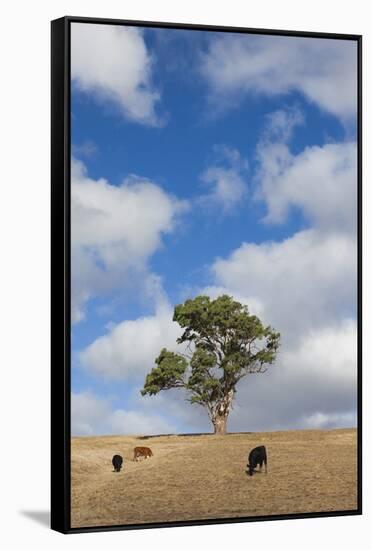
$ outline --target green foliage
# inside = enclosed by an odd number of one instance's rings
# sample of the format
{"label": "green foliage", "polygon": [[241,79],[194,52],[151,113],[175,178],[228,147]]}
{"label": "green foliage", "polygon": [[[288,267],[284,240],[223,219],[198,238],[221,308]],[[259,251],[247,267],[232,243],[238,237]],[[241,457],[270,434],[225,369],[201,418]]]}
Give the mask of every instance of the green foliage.
{"label": "green foliage", "polygon": [[141,391],[142,395],[148,394],[153,395],[157,394],[159,391],[172,388],[183,386],[183,377],[187,368],[187,363],[186,359],[178,354],[169,351],[163,348],[159,356],[155,361],[158,367],[156,367],[147,375],[144,387]]}
{"label": "green foliage", "polygon": [[258,317],[249,313],[248,307],[235,301],[230,296],[224,295],[213,300],[206,296],[199,296],[175,307],[173,319],[185,330],[176,342],[187,351],[182,354],[163,349],[156,360],[157,366],[147,375],[142,394],[154,395],[163,390],[182,386],[189,392],[189,401],[205,406],[212,421],[218,412],[226,410],[227,396],[235,395],[237,382],[248,374],[265,372],[268,366],[274,362],[280,342],[280,334],[269,326],[264,327]]}

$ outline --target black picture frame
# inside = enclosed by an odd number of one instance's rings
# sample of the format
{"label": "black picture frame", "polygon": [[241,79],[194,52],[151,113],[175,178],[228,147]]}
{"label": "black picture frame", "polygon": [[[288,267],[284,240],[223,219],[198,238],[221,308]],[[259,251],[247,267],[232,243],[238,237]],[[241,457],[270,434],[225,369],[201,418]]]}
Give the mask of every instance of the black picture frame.
{"label": "black picture frame", "polygon": [[[278,30],[157,22],[67,16],[51,21],[51,528],[62,533],[72,533],[184,526],[249,522],[356,515],[362,514],[362,39],[361,35]],[[358,479],[357,483],[358,499],[357,509],[340,511],[291,514],[173,522],[102,526],[78,528],[71,528],[71,410],[71,350],[71,325],[70,286],[71,276],[70,253],[71,247],[70,214],[71,103],[70,92],[70,25],[75,22],[97,24],[211,31],[302,37],[325,38],[356,41],[357,45],[358,72],[357,143],[358,150],[357,215],[358,244],[357,249],[357,346],[358,368],[357,386],[358,444]]]}

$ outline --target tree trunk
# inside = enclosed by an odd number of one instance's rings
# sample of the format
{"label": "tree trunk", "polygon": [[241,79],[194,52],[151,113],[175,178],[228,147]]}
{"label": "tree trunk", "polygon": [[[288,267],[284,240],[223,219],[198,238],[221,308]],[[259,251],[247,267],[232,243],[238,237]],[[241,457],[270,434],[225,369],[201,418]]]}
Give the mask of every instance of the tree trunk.
{"label": "tree trunk", "polygon": [[226,434],[226,430],[227,422],[228,415],[218,415],[213,419],[214,433],[216,435],[224,435]]}
{"label": "tree trunk", "polygon": [[226,433],[227,421],[234,395],[234,391],[230,390],[220,401],[215,408],[214,413],[212,418],[212,422],[214,427],[214,435],[225,435]]}

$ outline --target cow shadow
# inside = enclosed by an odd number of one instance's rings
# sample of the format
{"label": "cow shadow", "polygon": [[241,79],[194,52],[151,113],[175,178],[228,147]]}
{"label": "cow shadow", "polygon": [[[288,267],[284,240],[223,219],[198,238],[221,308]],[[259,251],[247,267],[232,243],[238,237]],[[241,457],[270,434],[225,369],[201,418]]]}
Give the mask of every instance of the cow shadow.
{"label": "cow shadow", "polygon": [[[263,469],[255,470],[253,471],[253,475],[258,474],[266,473]],[[249,475],[249,471],[247,470],[245,470],[245,474],[249,477],[254,477]]]}

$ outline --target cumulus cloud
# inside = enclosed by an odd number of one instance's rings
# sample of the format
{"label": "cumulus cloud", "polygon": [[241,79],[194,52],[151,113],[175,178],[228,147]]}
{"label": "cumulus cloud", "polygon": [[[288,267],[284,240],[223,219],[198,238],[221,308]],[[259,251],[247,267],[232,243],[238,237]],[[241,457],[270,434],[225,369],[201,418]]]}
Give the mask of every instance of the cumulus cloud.
{"label": "cumulus cloud", "polygon": [[351,427],[356,425],[357,351],[357,327],[354,319],[345,319],[336,323],[304,333],[297,342],[281,350],[276,364],[263,376],[251,375],[244,379],[239,386],[235,406],[230,417],[230,429],[238,431],[284,429]]}
{"label": "cumulus cloud", "polygon": [[294,91],[302,93],[306,99],[314,103],[320,108],[345,120],[355,116],[357,97],[357,47],[355,42],[350,41],[313,38],[257,35],[245,35],[241,34],[218,37],[211,40],[207,50],[202,57],[202,72],[209,84],[213,99],[224,105],[233,105],[238,97],[248,94],[262,94],[266,96],[284,95]]}
{"label": "cumulus cloud", "polygon": [[214,206],[221,208],[224,214],[231,213],[235,207],[239,205],[247,192],[247,186],[245,182],[244,175],[248,168],[248,164],[246,160],[242,158],[238,150],[222,146],[214,147],[214,153],[216,157],[215,163],[210,165],[200,176],[201,181],[209,188],[209,192],[200,196],[199,199],[200,204],[207,207]]}
{"label": "cumulus cloud", "polygon": [[354,313],[356,298],[356,244],[354,238],[335,233],[324,235],[316,229],[297,232],[293,237],[280,242],[265,242],[259,245],[252,243],[244,243],[227,258],[216,260],[211,269],[218,285],[228,289],[234,294],[254,298],[262,303],[263,318],[284,333],[285,338],[296,338],[304,330],[319,325],[324,325],[330,320],[337,319],[345,313],[349,315]]}
{"label": "cumulus cloud", "polygon": [[335,143],[327,144],[322,147],[317,146],[307,147],[297,155],[292,155],[285,142],[263,142],[258,149],[258,159],[260,163],[260,167],[257,177],[259,184],[258,198],[263,199],[267,208],[265,223],[282,223],[286,221],[292,207],[298,207],[310,223],[325,229],[345,231],[355,234],[357,201],[357,147],[355,143]]}
{"label": "cumulus cloud", "polygon": [[354,389],[356,381],[356,362],[357,358],[356,349],[357,326],[355,319],[349,318],[324,327],[310,330],[302,336],[295,347],[284,350],[281,360],[287,370],[291,372],[296,371],[310,373],[311,378],[318,383],[328,383],[338,387],[342,385],[345,390],[348,386]]}
{"label": "cumulus cloud", "polygon": [[186,203],[166,194],[160,187],[148,180],[134,176],[128,176],[120,186],[114,186],[104,179],[94,180],[88,177],[86,168],[82,162],[72,159],[71,211],[72,303],[72,317],[75,322],[84,318],[84,305],[90,297],[110,291],[115,288],[129,286],[148,279],[147,260],[162,245],[162,235],[173,231],[180,214],[187,208]]}
{"label": "cumulus cloud", "polygon": [[[179,213],[183,207],[183,203],[168,195],[158,186],[146,179],[135,176],[128,176],[120,186],[111,185],[106,179],[92,180],[87,175],[86,169],[81,162],[72,160],[72,202],[71,206],[73,245],[84,246],[98,248],[102,260],[111,263],[122,262],[122,256],[127,254],[140,258],[145,257],[160,245],[160,231],[168,232],[172,230],[174,222],[174,214]],[[115,245],[115,250],[111,251],[111,245]],[[119,252],[118,256],[111,252]]]}
{"label": "cumulus cloud", "polygon": [[173,309],[165,302],[158,302],[155,315],[140,317],[134,320],[126,320],[113,327],[106,335],[100,337],[81,352],[80,356],[81,364],[92,373],[108,378],[140,380],[144,382],[145,376],[155,365],[155,360],[163,346],[175,351],[179,349],[175,341],[181,335],[181,329],[178,324],[172,321]]}
{"label": "cumulus cloud", "polygon": [[71,398],[71,432],[73,436],[113,434],[133,435],[170,433],[174,433],[174,426],[165,418],[159,414],[148,413],[138,410],[114,409],[109,399],[102,398],[88,391],[77,393],[72,393]]}
{"label": "cumulus cloud", "polygon": [[107,102],[117,106],[126,118],[139,123],[153,126],[161,124],[155,110],[156,104],[160,98],[159,92],[155,90],[152,81],[153,59],[146,46],[143,36],[143,31],[137,28],[111,25],[105,25],[81,23],[73,23],[71,27],[71,76],[73,84],[82,92],[90,95],[100,102]]}

